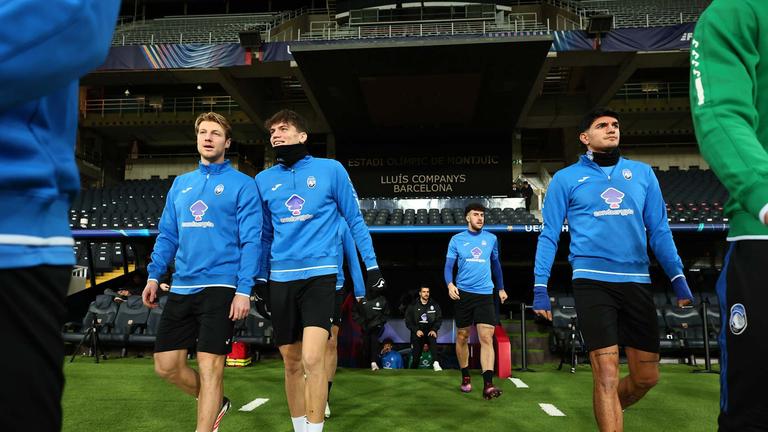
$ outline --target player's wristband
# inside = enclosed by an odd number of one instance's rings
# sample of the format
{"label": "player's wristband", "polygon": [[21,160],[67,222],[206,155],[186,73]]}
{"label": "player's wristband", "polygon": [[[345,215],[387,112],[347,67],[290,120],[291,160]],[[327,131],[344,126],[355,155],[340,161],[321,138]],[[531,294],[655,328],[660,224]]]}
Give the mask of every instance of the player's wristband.
{"label": "player's wristband", "polygon": [[551,302],[546,287],[542,286],[534,286],[533,310],[551,310]]}
{"label": "player's wristband", "polygon": [[685,277],[681,276],[674,279],[672,283],[673,290],[677,299],[680,300],[685,299],[693,301],[693,296],[691,291],[688,285]]}

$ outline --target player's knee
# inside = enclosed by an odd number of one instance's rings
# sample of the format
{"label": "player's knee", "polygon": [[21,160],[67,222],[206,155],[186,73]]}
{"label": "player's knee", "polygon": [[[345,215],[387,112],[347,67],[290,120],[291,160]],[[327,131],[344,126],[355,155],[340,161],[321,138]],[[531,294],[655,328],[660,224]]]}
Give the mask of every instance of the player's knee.
{"label": "player's knee", "polygon": [[479,335],[479,340],[482,345],[492,345],[493,343],[493,338],[492,334],[481,334],[483,335]]}
{"label": "player's knee", "polygon": [[285,371],[286,375],[295,375],[304,374],[304,368],[300,359],[284,358],[284,363]]}
{"label": "player's knee", "polygon": [[637,376],[631,376],[632,381],[638,388],[645,389],[649,389],[654,387],[658,383],[659,379],[659,373],[650,373],[648,374],[644,374]]}
{"label": "player's knee", "polygon": [[159,362],[155,362],[154,368],[156,375],[165,380],[171,380],[179,374],[179,369],[175,364],[171,363]]}
{"label": "player's knee", "polygon": [[223,363],[216,362],[216,363],[203,364],[201,363],[198,364],[198,374],[201,380],[207,382],[215,382],[220,381],[223,377],[223,371],[224,367]]}
{"label": "player's knee", "polygon": [[332,337],[328,339],[326,347],[326,351],[335,351],[337,348],[337,339],[336,337]]}
{"label": "player's knee", "polygon": [[308,372],[312,371],[318,368],[322,365],[322,361],[323,357],[320,353],[312,353],[306,352],[302,354],[302,360],[305,370]]}
{"label": "player's knee", "polygon": [[468,343],[469,337],[469,332],[461,330],[457,332],[456,339],[457,343],[465,344]]}
{"label": "player's knee", "polygon": [[594,376],[596,389],[603,391],[616,391],[618,387],[619,382],[619,378],[617,373],[607,370],[602,370]]}

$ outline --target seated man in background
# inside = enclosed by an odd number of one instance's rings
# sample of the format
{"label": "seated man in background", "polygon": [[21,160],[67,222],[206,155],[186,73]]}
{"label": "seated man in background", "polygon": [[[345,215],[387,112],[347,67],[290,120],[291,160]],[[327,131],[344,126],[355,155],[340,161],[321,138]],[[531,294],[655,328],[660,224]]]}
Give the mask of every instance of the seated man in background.
{"label": "seated man in background", "polygon": [[438,331],[442,322],[442,316],[440,306],[430,298],[430,287],[422,286],[419,291],[419,298],[406,309],[405,316],[406,327],[410,330],[411,334],[410,340],[413,356],[411,368],[418,368],[423,347],[427,345],[431,354],[432,362],[431,367],[436,371],[443,371],[437,359],[435,350],[437,342]]}
{"label": "seated man in background", "polygon": [[106,288],[103,293],[113,297],[113,301],[117,303],[122,303],[128,300],[129,296],[141,295],[148,276],[145,270],[139,269],[132,273],[126,284],[121,287],[116,291],[111,288]]}
{"label": "seated man in background", "polygon": [[392,339],[388,338],[382,342],[382,348],[380,354],[380,361],[382,369],[403,369],[403,362],[402,355],[397,351],[393,349],[393,343]]}

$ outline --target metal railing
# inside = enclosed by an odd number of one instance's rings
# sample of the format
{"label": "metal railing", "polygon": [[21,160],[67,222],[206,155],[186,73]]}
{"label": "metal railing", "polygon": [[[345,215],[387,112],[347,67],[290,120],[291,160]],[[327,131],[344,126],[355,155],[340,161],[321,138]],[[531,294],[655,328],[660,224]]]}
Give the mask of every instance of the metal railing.
{"label": "metal railing", "polygon": [[701,13],[709,4],[711,0],[635,0],[628,2],[613,0],[585,0],[580,3],[578,14],[587,24],[589,16],[600,14],[614,15],[614,28],[645,27],[681,24],[687,22],[695,22]]}
{"label": "metal railing", "polygon": [[239,32],[244,31],[250,31],[257,30],[261,31],[263,40],[269,42],[273,39],[272,34],[274,28],[300,16],[314,14],[327,15],[327,11],[323,9],[300,8],[295,10],[271,13],[183,16],[173,16],[146,21],[142,20],[127,21],[125,17],[121,18],[112,40],[112,46],[197,43],[239,43]]}
{"label": "metal railing", "polygon": [[318,31],[298,33],[298,41],[319,40],[351,39],[388,38],[457,35],[479,35],[506,32],[520,33],[524,32],[547,33],[551,31],[548,23],[541,23],[531,20],[516,20],[509,23],[498,24],[485,21],[461,21],[426,23],[400,24],[382,25],[384,26],[369,25],[352,27],[348,26],[338,27],[329,26]]}
{"label": "metal railing", "polygon": [[637,99],[658,100],[668,99],[679,97],[689,98],[689,84],[686,82],[647,82],[645,83],[626,83],[621,87],[614,97],[614,99],[637,100]]}
{"label": "metal railing", "polygon": [[261,13],[254,14],[205,15],[189,16],[172,16],[146,21],[135,21],[118,26],[113,36],[112,45],[121,45],[179,43],[239,43],[239,32],[244,31],[259,30],[263,32],[268,32],[281,16],[275,14]]}
{"label": "metal railing", "polygon": [[135,114],[139,115],[161,113],[192,112],[204,112],[213,111],[230,114],[234,110],[240,109],[238,103],[230,96],[201,96],[195,97],[160,98],[156,97],[136,97],[105,99],[86,99],[84,115],[94,114],[103,116],[107,114]]}

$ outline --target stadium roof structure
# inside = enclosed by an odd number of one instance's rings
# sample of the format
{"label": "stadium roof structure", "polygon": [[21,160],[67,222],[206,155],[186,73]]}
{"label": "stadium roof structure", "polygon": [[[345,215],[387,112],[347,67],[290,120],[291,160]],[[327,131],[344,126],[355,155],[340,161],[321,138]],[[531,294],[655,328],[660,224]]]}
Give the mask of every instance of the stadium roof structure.
{"label": "stadium roof structure", "polygon": [[487,129],[511,129],[516,126],[521,110],[529,96],[530,84],[536,80],[552,43],[551,35],[507,38],[473,37],[464,38],[391,40],[362,43],[358,41],[328,44],[297,44],[291,47],[294,58],[305,79],[307,90],[332,129],[352,132],[432,127],[447,128],[462,128],[481,126]]}

